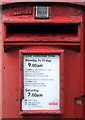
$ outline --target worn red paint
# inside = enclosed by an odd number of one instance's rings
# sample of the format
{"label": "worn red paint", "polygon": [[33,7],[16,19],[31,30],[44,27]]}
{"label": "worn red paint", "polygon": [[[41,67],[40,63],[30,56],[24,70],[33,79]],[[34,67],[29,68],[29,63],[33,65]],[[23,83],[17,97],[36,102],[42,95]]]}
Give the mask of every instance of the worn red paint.
{"label": "worn red paint", "polygon": [[[84,111],[85,113],[85,97],[84,99],[85,93],[85,59],[85,33],[84,35],[85,29],[85,10],[84,5],[85,7],[85,2],[76,3],[66,2],[65,1],[59,2],[50,1],[50,3],[45,1],[44,5],[48,5],[50,8],[50,12],[49,19],[35,19],[35,7],[38,3],[33,1],[24,3],[18,3],[19,1],[17,0],[15,5],[13,2],[7,1],[10,3],[2,3],[3,5],[2,24],[3,28],[2,35],[3,33],[2,41],[2,45],[0,48],[0,52],[2,55],[2,85],[0,88],[0,90],[2,86],[2,91],[3,96],[2,101],[2,117],[5,118],[27,118],[33,120],[36,118],[40,120],[41,118],[44,119],[52,120],[58,118],[84,118],[85,116]],[[30,52],[28,53],[34,54],[38,53],[41,54],[45,53],[49,53],[49,54],[53,52],[56,53],[57,49],[58,51],[60,50],[64,50],[64,54],[65,55],[61,56],[62,61],[61,63],[63,67],[61,67],[61,79],[60,77],[61,83],[61,87],[64,92],[65,93],[60,95],[64,97],[61,97],[62,109],[61,111],[44,111],[46,110],[40,111],[21,111],[21,100],[24,96],[23,91],[23,80],[22,82],[23,75],[23,71],[22,73],[23,66],[22,61],[21,56],[23,56],[21,52],[20,57],[19,59],[19,52],[20,50],[24,51],[24,54]],[[48,29],[46,34],[45,35],[43,30],[40,34],[36,27],[41,26],[41,29],[44,24],[46,30],[48,24],[50,26],[65,25],[66,26],[69,25],[76,30],[73,31],[73,29],[68,33],[69,27],[67,27],[67,31],[63,32],[62,33],[60,29],[60,33],[54,29],[53,28],[54,33]],[[18,30],[17,29],[20,24],[21,28],[23,24],[25,29],[25,25],[31,26],[35,26],[36,23],[35,31],[34,29],[35,33],[34,35],[33,30],[30,32],[25,31],[25,33],[21,31],[20,29]],[[81,100],[83,104],[79,105],[76,101]],[[39,5],[43,5],[43,3],[38,2]],[[34,116],[32,115],[30,114],[34,114]],[[20,32],[18,33],[19,30]]]}

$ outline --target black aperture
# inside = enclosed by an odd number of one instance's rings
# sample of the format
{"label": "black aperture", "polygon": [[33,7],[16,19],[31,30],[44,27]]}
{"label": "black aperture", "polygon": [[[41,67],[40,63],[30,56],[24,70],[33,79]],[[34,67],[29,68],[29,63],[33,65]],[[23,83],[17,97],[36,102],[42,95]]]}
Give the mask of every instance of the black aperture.
{"label": "black aperture", "polygon": [[6,24],[6,29],[7,35],[6,33],[7,37],[11,35],[10,34],[25,33],[31,34],[29,33],[34,34],[38,34],[36,35],[40,34],[44,35],[45,34],[46,35],[51,34],[49,35],[53,34],[57,34],[55,35],[60,34],[65,34],[78,35],[78,25],[76,24]]}

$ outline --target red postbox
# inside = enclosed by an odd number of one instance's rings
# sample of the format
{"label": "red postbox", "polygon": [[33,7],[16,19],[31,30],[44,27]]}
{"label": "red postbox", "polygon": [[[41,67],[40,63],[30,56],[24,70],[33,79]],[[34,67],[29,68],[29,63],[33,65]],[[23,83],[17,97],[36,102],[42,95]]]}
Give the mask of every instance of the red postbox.
{"label": "red postbox", "polygon": [[51,120],[49,119],[64,118],[85,118],[84,112],[85,102],[85,89],[84,85],[85,81],[84,69],[85,63],[84,59],[85,53],[84,41],[85,13],[84,2],[78,3],[74,3],[62,1],[63,2],[53,1],[48,1],[42,2],[36,1],[32,2],[30,1],[28,2],[11,2],[2,4],[2,35],[1,48],[0,46],[1,52],[1,63],[2,69],[1,76],[2,76],[1,80],[2,100],[1,99],[2,107],[0,108],[2,111],[2,115],[1,113],[2,118],[28,118],[32,120],[37,119],[46,119]]}

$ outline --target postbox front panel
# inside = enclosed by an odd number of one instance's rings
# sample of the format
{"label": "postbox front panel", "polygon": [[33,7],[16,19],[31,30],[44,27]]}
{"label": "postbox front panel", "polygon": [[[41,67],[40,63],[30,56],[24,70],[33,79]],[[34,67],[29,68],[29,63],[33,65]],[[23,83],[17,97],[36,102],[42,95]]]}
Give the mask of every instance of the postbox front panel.
{"label": "postbox front panel", "polygon": [[32,120],[36,118],[40,120],[41,118],[45,119],[66,118],[82,117],[82,114],[77,114],[76,110],[76,103],[78,108],[82,109],[82,102],[78,105],[77,97],[81,96],[82,92],[81,66],[81,53],[82,33],[81,35],[82,29],[82,13],[81,6],[71,4],[63,3],[54,3],[48,2],[44,4],[35,2],[33,3],[17,3],[3,6],[3,16],[2,20],[3,30],[3,53],[2,57],[3,61],[2,65],[3,65],[2,85],[3,91],[3,118],[28,118]]}

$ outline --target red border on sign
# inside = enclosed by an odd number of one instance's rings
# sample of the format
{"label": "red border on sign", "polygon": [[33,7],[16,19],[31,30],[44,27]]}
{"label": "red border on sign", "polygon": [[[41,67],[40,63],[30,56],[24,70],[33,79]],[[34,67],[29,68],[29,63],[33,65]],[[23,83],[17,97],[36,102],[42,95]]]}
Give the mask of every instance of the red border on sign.
{"label": "red border on sign", "polygon": [[[43,46],[36,46],[32,47],[34,46],[29,46],[29,47],[28,49],[20,50],[19,52],[19,56],[20,70],[20,113],[21,115],[36,114],[63,114],[64,106],[64,91],[63,87],[64,89],[64,83],[63,85],[64,81],[64,50],[62,49],[58,49],[57,47]],[[22,104],[22,100],[24,97],[24,71],[23,67],[24,69],[23,62],[24,64],[23,59],[25,54],[59,54],[60,56],[60,110],[22,110],[21,107],[22,109],[22,105],[21,102]]]}

